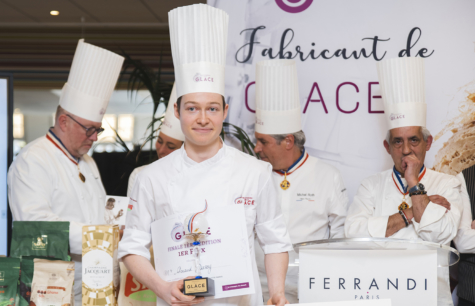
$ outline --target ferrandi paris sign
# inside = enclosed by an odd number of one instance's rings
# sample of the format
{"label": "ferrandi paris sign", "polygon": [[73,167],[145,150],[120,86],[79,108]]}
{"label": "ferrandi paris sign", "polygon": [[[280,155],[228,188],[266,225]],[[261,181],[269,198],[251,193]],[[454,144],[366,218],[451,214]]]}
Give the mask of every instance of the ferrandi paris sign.
{"label": "ferrandi paris sign", "polygon": [[371,300],[391,299],[393,306],[403,306],[414,305],[437,306],[437,254],[435,250],[300,250],[300,259],[299,295],[301,303],[316,302]]}

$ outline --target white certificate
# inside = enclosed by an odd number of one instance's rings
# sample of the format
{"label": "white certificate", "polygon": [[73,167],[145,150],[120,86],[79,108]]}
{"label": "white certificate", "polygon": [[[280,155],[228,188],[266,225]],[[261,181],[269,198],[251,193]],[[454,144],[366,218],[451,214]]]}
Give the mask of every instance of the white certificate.
{"label": "white certificate", "polygon": [[[200,248],[201,276],[212,278],[215,284],[215,298],[222,298],[243,295],[254,294],[254,280],[252,275],[251,256],[248,243],[244,209],[242,205],[230,205],[225,207],[211,208],[206,211],[205,216],[209,224],[209,235],[202,239]],[[163,280],[170,281],[175,281],[191,276],[196,276],[195,269],[195,258],[192,253],[194,248],[191,240],[185,238],[183,223],[187,215],[194,212],[183,213],[166,217],[152,223],[151,228],[156,271]]]}

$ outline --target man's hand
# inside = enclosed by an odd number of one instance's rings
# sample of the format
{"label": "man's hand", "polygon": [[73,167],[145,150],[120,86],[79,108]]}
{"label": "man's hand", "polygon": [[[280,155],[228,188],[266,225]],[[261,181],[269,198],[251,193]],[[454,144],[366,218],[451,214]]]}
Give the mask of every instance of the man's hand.
{"label": "man's hand", "polygon": [[118,217],[119,217],[123,216],[124,212],[123,214],[123,209],[121,209],[118,213]]}
{"label": "man's hand", "polygon": [[[429,199],[432,203],[437,204],[444,207],[448,210],[452,209],[451,208],[451,204],[447,201],[447,199],[439,195],[431,195],[433,196],[429,196]],[[473,225],[472,223],[472,227],[473,229]]]}
{"label": "man's hand", "polygon": [[420,170],[421,169],[423,164],[414,154],[410,154],[410,155],[405,156],[402,158],[402,162],[401,166],[402,170],[404,173],[404,177],[406,180],[408,184],[408,189],[418,184],[419,183],[418,179]]}
{"label": "man's hand", "polygon": [[289,303],[285,297],[285,295],[283,294],[274,294],[274,295],[270,297],[271,298],[267,301],[267,305],[269,305],[284,306],[285,304],[289,304]]}
{"label": "man's hand", "polygon": [[473,229],[475,229],[475,219],[473,222],[472,220],[471,227]]}
{"label": "man's hand", "polygon": [[285,281],[289,260],[289,256],[287,251],[282,253],[274,253],[265,255],[265,264],[270,298],[267,302],[268,305],[275,305],[282,306],[288,302],[285,297]]}
{"label": "man's hand", "polygon": [[[194,305],[200,303],[204,301],[204,297],[187,296],[182,293],[183,288],[184,284],[183,280],[172,282],[166,282],[165,285],[159,288],[158,296],[169,304],[172,305]],[[185,279],[192,279],[195,277],[188,277]]]}

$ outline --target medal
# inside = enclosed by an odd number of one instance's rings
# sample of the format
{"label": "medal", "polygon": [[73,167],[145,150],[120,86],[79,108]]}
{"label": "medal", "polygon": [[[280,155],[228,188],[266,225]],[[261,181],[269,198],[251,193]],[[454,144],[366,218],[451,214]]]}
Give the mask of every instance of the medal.
{"label": "medal", "polygon": [[[305,153],[305,150],[304,150],[301,156],[287,171],[279,170],[274,170],[274,172],[275,172],[282,176],[283,175],[284,176],[284,180],[280,183],[280,187],[284,190],[287,190],[290,186],[291,185],[289,181],[287,179],[287,175],[289,175],[296,171],[298,169],[305,163],[308,158],[309,155]],[[288,171],[296,166],[300,161],[302,163],[292,171],[290,172],[288,172]],[[303,162],[302,160],[303,158]]]}
{"label": "medal", "polygon": [[77,164],[79,175],[80,180],[81,180],[84,184],[86,180],[85,176],[81,173],[79,166],[79,164]]}
{"label": "medal", "polygon": [[403,201],[398,207],[398,209],[399,211],[404,210],[409,208],[409,206],[403,199]]}
{"label": "medal", "polygon": [[290,186],[290,182],[286,179],[287,175],[287,172],[285,172],[284,176],[284,180],[280,183],[280,187],[284,190],[287,190]]}

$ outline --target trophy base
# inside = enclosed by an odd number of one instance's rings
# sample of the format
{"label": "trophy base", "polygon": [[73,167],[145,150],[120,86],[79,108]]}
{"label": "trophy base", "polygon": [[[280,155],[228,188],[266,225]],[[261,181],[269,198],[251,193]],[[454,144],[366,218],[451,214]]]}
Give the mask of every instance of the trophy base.
{"label": "trophy base", "polygon": [[199,277],[201,278],[189,279],[185,279],[184,281],[184,285],[183,294],[186,295],[191,295],[201,297],[210,296],[214,296],[215,294],[215,287],[214,280],[210,278],[205,277],[203,278]]}

